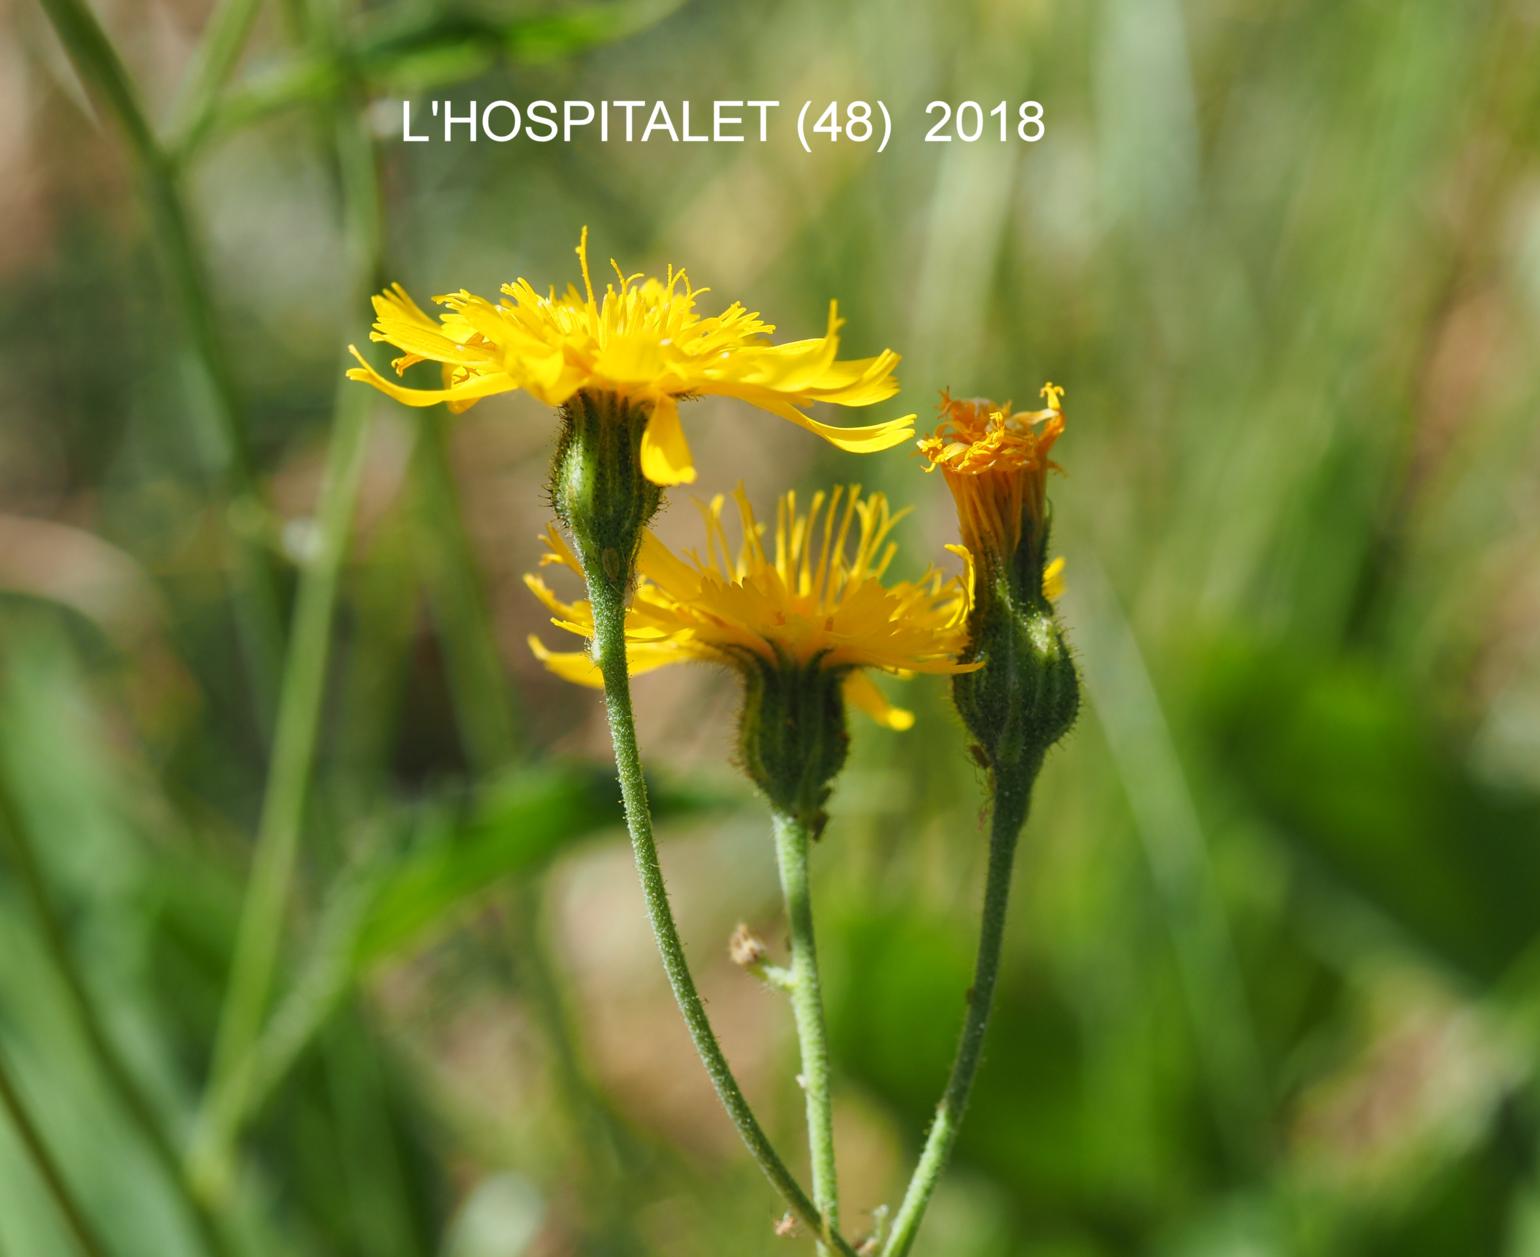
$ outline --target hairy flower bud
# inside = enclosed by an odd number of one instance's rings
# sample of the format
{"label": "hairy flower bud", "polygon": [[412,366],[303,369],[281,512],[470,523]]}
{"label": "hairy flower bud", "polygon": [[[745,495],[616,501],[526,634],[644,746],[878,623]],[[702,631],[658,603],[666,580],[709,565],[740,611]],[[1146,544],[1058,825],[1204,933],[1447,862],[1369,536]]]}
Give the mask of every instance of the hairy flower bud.
{"label": "hairy flower bud", "polygon": [[776,810],[801,822],[817,837],[826,821],[824,810],[834,780],[846,760],[849,745],[841,670],[825,668],[819,661],[773,663],[756,654],[743,660],[744,702],[739,725],[739,755],[743,769]]}
{"label": "hairy flower bud", "polygon": [[640,459],[641,441],[649,419],[648,408],[613,393],[579,391],[561,407],[562,429],[552,468],[549,492],[556,514],[575,540],[585,571],[600,574],[613,583],[625,579],[632,569],[644,527],[657,511],[663,490],[643,474]]}
{"label": "hairy flower bud", "polygon": [[[1047,750],[1071,729],[1079,707],[1078,677],[1062,629],[1043,590],[1044,568],[1040,553],[1048,535],[1044,527],[1040,545],[1025,539],[1007,564],[985,563],[978,568],[966,661],[982,660],[983,668],[953,677],[954,702],[994,772],[1021,772],[1033,778]],[[1039,550],[1036,560],[1028,551]]]}
{"label": "hairy flower bud", "polygon": [[974,586],[964,661],[984,666],[953,676],[954,702],[992,772],[1029,785],[1049,748],[1069,731],[1079,708],[1079,679],[1050,598],[1058,591],[1060,564],[1048,560],[1050,511],[1045,490],[1049,450],[1063,429],[1062,390],[1050,384],[1043,389],[1046,409],[1022,414],[986,401],[957,402],[944,397],[941,423],[934,435],[918,442],[931,470],[940,467],[957,504],[961,533],[973,562]]}

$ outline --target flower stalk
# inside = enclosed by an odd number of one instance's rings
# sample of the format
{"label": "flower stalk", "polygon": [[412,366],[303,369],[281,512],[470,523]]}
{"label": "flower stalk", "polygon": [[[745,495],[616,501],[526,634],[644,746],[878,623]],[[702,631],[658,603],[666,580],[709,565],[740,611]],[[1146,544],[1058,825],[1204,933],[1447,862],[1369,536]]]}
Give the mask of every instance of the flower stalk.
{"label": "flower stalk", "polygon": [[824,1216],[826,1230],[819,1235],[819,1254],[829,1254],[828,1240],[839,1220],[828,1039],[818,963],[809,870],[810,844],[821,835],[827,819],[824,808],[834,780],[847,758],[849,744],[843,695],[846,679],[841,669],[826,669],[818,657],[803,665],[786,659],[772,664],[756,656],[740,666],[745,682],[745,701],[740,724],[739,757],[746,772],[770,802],[780,882],[786,915],[791,958],[785,984],[795,1020],[800,1056],[799,1084],[804,1093],[814,1201]]}
{"label": "flower stalk", "polygon": [[751,1155],[793,1212],[813,1233],[826,1237],[831,1250],[852,1257],[855,1252],[824,1217],[781,1159],[752,1111],[719,1044],[694,981],[670,903],[655,842],[646,784],[635,731],[626,645],[626,605],[635,574],[635,557],[645,523],[657,509],[660,490],[642,474],[639,451],[648,416],[643,410],[611,395],[582,393],[562,411],[565,424],[552,477],[553,500],[559,516],[573,536],[585,578],[593,624],[593,657],[601,678],[626,822],[651,929],[672,991],[700,1059],[723,1106]]}
{"label": "flower stalk", "polygon": [[650,809],[635,731],[624,641],[625,573],[611,579],[600,565],[589,577],[588,590],[595,617],[595,654],[604,680],[605,702],[628,831],[645,899],[648,919],[673,993],[697,1051],[720,1100],[751,1155],[798,1218],[816,1234],[828,1234],[833,1248],[846,1257],[855,1257],[850,1245],[825,1225],[819,1211],[780,1158],[752,1112],[717,1041],[691,973],[670,904],[653,835]]}
{"label": "flower stalk", "polygon": [[1000,786],[994,792],[988,862],[978,949],[962,1032],[947,1084],[921,1154],[889,1232],[881,1257],[901,1257],[909,1252],[933,1192],[947,1166],[959,1133],[982,1055],[1000,964],[1015,851],[1028,808],[1031,787],[1019,783]]}
{"label": "flower stalk", "polygon": [[1063,429],[1062,390],[1049,383],[1042,391],[1046,409],[1014,415],[1009,404],[943,401],[943,421],[935,434],[918,442],[932,469],[940,466],[956,502],[962,535],[974,563],[974,595],[963,659],[982,666],[953,676],[954,704],[975,741],[974,755],[988,770],[992,801],[988,864],[975,972],[953,1066],[919,1160],[882,1249],[882,1257],[904,1257],[912,1247],[927,1206],[954,1149],[982,1055],[1000,965],[1014,857],[1036,778],[1049,749],[1071,729],[1079,709],[1079,683],[1073,660],[1052,604],[1061,565],[1048,559],[1051,514],[1045,492],[1049,450]]}
{"label": "flower stalk", "polygon": [[817,955],[809,871],[809,851],[813,829],[806,819],[777,809],[773,819],[779,873],[787,916],[791,955],[788,991],[797,1029],[801,1064],[799,1082],[804,1093],[811,1165],[813,1199],[823,1216],[825,1229],[820,1233],[819,1254],[829,1254],[832,1232],[840,1226],[830,1078],[830,1058]]}

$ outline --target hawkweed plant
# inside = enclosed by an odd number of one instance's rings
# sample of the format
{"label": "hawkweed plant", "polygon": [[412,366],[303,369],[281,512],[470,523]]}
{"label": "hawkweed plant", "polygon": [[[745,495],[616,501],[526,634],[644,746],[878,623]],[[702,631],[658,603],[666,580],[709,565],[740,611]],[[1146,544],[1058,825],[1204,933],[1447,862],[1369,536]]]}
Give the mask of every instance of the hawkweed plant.
{"label": "hawkweed plant", "polygon": [[[848,752],[847,702],[891,730],[911,728],[913,714],[888,702],[869,673],[957,675],[979,667],[956,659],[966,642],[970,582],[929,569],[918,581],[888,581],[887,574],[898,550],[891,533],[904,512],[893,512],[885,496],[842,485],[813,495],[803,512],[793,491],[779,498],[773,535],[768,539],[741,487],[735,493],[740,541],[734,548],[724,521],[724,498],[701,504],[706,544],[681,557],[646,531],[637,561],[638,584],[624,625],[634,673],[692,660],[726,665],[740,675],[744,688],[737,761],[769,803],[790,944],[790,966],[770,967],[763,947],[743,934],[734,937],[734,958],[789,995],[798,1034],[815,1203],[821,1215],[820,1252],[832,1252],[839,1221],[828,1046],[815,935],[808,852],[826,824],[825,804]],[[563,601],[540,576],[525,578],[561,628],[597,643],[595,610],[589,603]],[[552,671],[579,684],[603,684],[596,657],[585,651],[554,653],[533,637],[530,646]],[[583,566],[552,528],[544,561],[581,574]]]}
{"label": "hawkweed plant", "polygon": [[1047,751],[1070,730],[1080,705],[1077,674],[1053,604],[1064,578],[1062,561],[1048,559],[1050,512],[1046,489],[1050,450],[1064,429],[1063,390],[1050,383],[1043,388],[1044,409],[1020,413],[985,400],[958,401],[944,395],[938,428],[917,443],[929,471],[940,469],[955,501],[963,545],[972,557],[973,589],[963,659],[981,666],[957,674],[952,682],[955,705],[974,742],[973,755],[987,771],[991,803],[989,854],[975,973],[952,1069],[917,1165],[882,1249],[883,1257],[903,1257],[912,1246],[926,1208],[954,1148],[981,1056],[998,974],[1015,850],[1028,810],[1031,792]]}
{"label": "hawkweed plant", "polygon": [[389,380],[352,349],[360,364],[348,374],[409,405],[465,409],[488,396],[520,389],[560,409],[561,429],[551,473],[551,498],[586,585],[592,621],[593,660],[601,678],[624,809],[651,927],[673,992],[712,1083],[744,1143],[796,1216],[841,1254],[854,1252],[787,1169],[744,1098],[717,1041],[687,963],[659,863],[633,718],[625,623],[645,526],[659,508],[664,488],[694,480],[695,470],[679,416],[679,400],[709,394],[735,397],[813,432],[844,450],[861,454],[891,448],[913,436],[913,415],[861,427],[835,427],[810,418],[803,409],[817,401],[857,407],[887,400],[897,392],[892,350],[859,361],[839,359],[838,312],[832,303],[824,336],[782,344],[772,342],[774,327],[738,303],[704,318],[696,308],[700,295],[683,271],[670,268],[663,279],[627,274],[612,262],[616,280],[597,296],[589,274],[586,228],[577,247],[583,287],[542,294],[525,279],[506,286],[496,303],[463,291],[440,297],[435,321],[398,285],[375,297],[372,339],[402,350],[392,365],[398,377],[414,365],[431,361],[441,366],[441,387],[418,389]]}

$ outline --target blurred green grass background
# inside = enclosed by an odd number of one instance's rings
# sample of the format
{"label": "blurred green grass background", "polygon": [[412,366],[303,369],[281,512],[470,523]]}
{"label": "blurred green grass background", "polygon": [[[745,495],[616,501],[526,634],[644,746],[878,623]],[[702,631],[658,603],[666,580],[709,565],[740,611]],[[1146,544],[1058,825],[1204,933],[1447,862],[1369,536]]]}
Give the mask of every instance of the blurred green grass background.
{"label": "blurred green grass background", "polygon": [[[1045,377],[1069,389],[1054,516],[1089,711],[1044,772],[1026,838],[999,1007],[969,1124],[920,1246],[953,1257],[1540,1254],[1540,955],[1540,9],[1534,2],[1374,5],[1315,0],[823,5],[445,9],[302,0],[259,6],[134,2],[96,10],[174,161],[146,163],[71,65],[41,9],[5,9],[0,147],[0,791],[7,833],[28,838],[59,927],[51,942],[15,841],[0,847],[0,1060],[111,1254],[208,1252],[125,1094],[140,1095],[179,1159],[191,1153],[256,832],[294,824],[298,871],[235,1154],[204,1184],[231,1252],[388,1256],[784,1253],[775,1200],[741,1150],[688,1046],[646,933],[594,699],[540,673],[522,643],[543,617],[518,580],[537,558],[553,418],[525,397],[496,398],[455,419],[338,388],[345,344],[366,336],[368,287],[399,278],[416,294],[572,279],[578,228],[629,271],[680,262],[723,303],[738,297],[795,336],[815,334],[838,296],[850,352],[903,351],[901,406],[931,415],[939,389],[1030,401]],[[858,1235],[899,1192],[944,1077],[965,995],[983,858],[982,788],[938,683],[903,685],[921,720],[906,736],[861,726],[814,866],[835,1050],[847,1230]],[[703,671],[637,683],[675,907],[725,1045],[784,1148],[801,1147],[790,1016],[727,961],[726,937],[739,919],[779,941],[772,852],[762,810],[727,764],[735,702],[730,679]],[[901,127],[886,153],[848,144],[807,156],[785,132],[767,146],[400,144],[399,98],[883,98]],[[917,507],[903,534],[915,570],[954,537],[946,492],[901,452],[855,461],[734,404],[699,401],[685,419],[707,493],[745,481],[753,498],[855,477]],[[0,1254],[39,1257],[76,1251],[12,1124],[0,1122]],[[315,749],[290,743],[311,788],[268,784],[285,640],[329,641]],[[1039,145],[924,145],[923,105],[932,99],[1043,100],[1049,135]],[[328,519],[327,458],[335,485],[357,476],[357,512]],[[131,1081],[104,1078],[83,1001]],[[687,538],[694,513],[677,492],[659,531]],[[214,47],[256,22],[226,77]],[[80,966],[84,1002],[60,976],[57,942]]]}

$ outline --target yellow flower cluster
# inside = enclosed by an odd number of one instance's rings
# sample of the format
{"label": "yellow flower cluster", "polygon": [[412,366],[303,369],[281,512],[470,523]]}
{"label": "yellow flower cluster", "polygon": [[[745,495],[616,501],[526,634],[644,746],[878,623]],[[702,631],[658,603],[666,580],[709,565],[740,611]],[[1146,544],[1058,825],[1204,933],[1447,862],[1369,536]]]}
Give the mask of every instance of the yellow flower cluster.
{"label": "yellow flower cluster", "polygon": [[430,318],[398,284],[375,298],[372,340],[396,346],[395,375],[427,361],[440,364],[442,387],[421,389],[388,380],[352,348],[360,366],[347,374],[409,405],[465,409],[487,396],[519,389],[562,409],[563,427],[548,482],[554,514],[540,567],[560,567],[586,586],[587,598],[567,599],[534,572],[524,579],[559,629],[585,641],[587,648],[553,652],[534,634],[528,646],[553,674],[604,691],[620,790],[650,919],[676,997],[721,1098],[761,1163],[784,1171],[738,1091],[690,977],[657,856],[630,698],[629,677],[681,662],[709,661],[739,670],[744,690],[735,759],[771,807],[792,952],[788,980],[802,1053],[814,1191],[782,1190],[825,1251],[856,1251],[840,1237],[827,1046],[813,929],[808,845],[824,831],[830,794],[849,753],[848,705],[895,731],[913,727],[914,713],[891,704],[870,675],[943,674],[992,794],[990,847],[977,985],[943,1104],[887,1245],[902,1255],[908,1246],[965,1104],[987,1022],[1015,845],[1044,756],[1071,728],[1081,705],[1075,664],[1051,601],[1062,578],[1062,562],[1047,563],[1049,454],[1063,431],[1062,388],[1046,383],[1041,411],[943,397],[940,425],[917,443],[928,472],[940,469],[958,507],[962,572],[947,577],[932,567],[917,579],[891,578],[900,519],[884,494],[842,484],[800,503],[794,490],[778,498],[773,528],[759,522],[741,484],[733,495],[735,529],[723,495],[701,503],[702,544],[675,553],[648,528],[667,487],[696,479],[677,403],[702,393],[733,397],[795,423],[849,452],[881,451],[913,436],[913,416],[863,427],[838,428],[812,420],[802,409],[817,401],[860,407],[895,395],[897,354],[841,361],[835,305],[822,337],[776,345],[772,326],[738,302],[705,317],[685,271],[669,268],[662,280],[623,273],[598,296],[590,279],[585,228],[578,246],[583,288],[542,294],[521,278],[494,302],[464,291],[434,298],[444,311]]}
{"label": "yellow flower cluster", "polygon": [[[874,669],[904,676],[919,672],[951,674],[971,668],[955,661],[965,645],[970,582],[967,574],[946,578],[933,569],[916,581],[883,582],[898,549],[891,532],[906,512],[894,512],[881,492],[862,495],[858,485],[815,493],[805,511],[798,511],[795,493],[786,493],[778,503],[774,535],[768,540],[741,486],[734,495],[741,538],[736,549],[729,540],[722,496],[701,505],[705,545],[676,556],[650,532],[644,535],[637,562],[638,584],[625,623],[630,671],[635,674],[683,661],[703,659],[738,666],[760,660],[776,665],[817,665],[844,673],[845,698],[891,729],[906,729],[914,723],[912,713],[890,705],[864,670]],[[552,612],[554,625],[585,638],[593,637],[593,617],[587,601],[562,601],[539,576],[529,575],[525,583]],[[568,680],[596,687],[603,682],[588,652],[551,652],[533,636],[529,645],[551,670]],[[553,527],[545,536],[549,550],[541,565],[563,565],[581,578],[580,562]]]}
{"label": "yellow flower cluster", "polygon": [[389,343],[403,352],[391,363],[398,377],[417,362],[432,361],[442,365],[442,388],[413,389],[385,378],[350,346],[360,365],[347,373],[410,406],[443,404],[459,412],[490,395],[522,389],[547,404],[561,406],[581,389],[614,394],[651,410],[641,447],[642,471],[657,485],[693,482],[695,469],[676,406],[680,398],[712,394],[734,397],[804,427],[845,451],[864,453],[890,448],[913,436],[913,415],[873,425],[843,428],[812,420],[801,408],[816,402],[860,407],[890,399],[899,390],[893,371],[900,357],[889,349],[866,359],[839,360],[838,311],[832,302],[824,336],[777,345],[769,342],[775,328],[735,301],[718,315],[701,316],[696,301],[709,290],[692,287],[685,271],[669,268],[663,279],[626,274],[612,261],[616,278],[598,298],[590,278],[585,227],[578,248],[584,290],[540,292],[524,278],[503,286],[497,303],[463,291],[433,298],[446,309],[435,321],[397,284],[374,298],[372,341]]}
{"label": "yellow flower cluster", "polygon": [[[705,546],[676,556],[649,532],[642,533],[626,633],[631,673],[691,659],[820,667],[841,672],[846,697],[889,728],[908,728],[913,716],[889,704],[866,673],[961,673],[979,665],[955,662],[966,650],[975,561],[990,564],[1016,551],[1024,528],[1043,525],[1049,452],[1063,430],[1062,388],[1047,384],[1044,409],[1023,413],[983,400],[961,401],[944,394],[939,427],[917,443],[929,470],[940,468],[957,502],[965,572],[947,579],[932,569],[916,581],[886,581],[896,549],[891,530],[905,512],[893,512],[883,494],[842,487],[814,495],[804,512],[790,492],[779,501],[773,537],[768,540],[741,489],[734,495],[741,541],[730,546],[721,496],[704,505]],[[832,302],[823,336],[773,344],[774,327],[738,302],[707,316],[685,271],[669,267],[661,279],[625,273],[612,261],[615,279],[598,295],[590,278],[586,228],[577,248],[583,287],[540,292],[525,278],[504,286],[495,302],[463,290],[433,299],[443,310],[431,317],[397,284],[375,297],[371,340],[396,346],[395,376],[424,361],[440,364],[441,387],[418,389],[385,377],[350,346],[360,365],[347,373],[411,407],[444,403],[457,413],[494,394],[518,390],[560,407],[581,394],[617,398],[643,421],[638,456],[643,477],[659,487],[691,482],[697,474],[679,418],[679,400],[709,394],[734,397],[795,423],[848,452],[885,450],[913,436],[913,415],[867,426],[839,427],[815,421],[802,408],[818,402],[865,407],[897,393],[895,352],[854,360],[839,359],[839,318]],[[540,577],[525,579],[564,630],[591,639],[595,626],[588,602],[561,600]],[[599,686],[599,672],[588,652],[553,652],[531,637],[531,648],[557,675]],[[542,564],[562,565],[583,577],[579,559],[552,526]],[[1052,599],[1062,583],[1062,560],[1044,567],[1043,590]]]}

